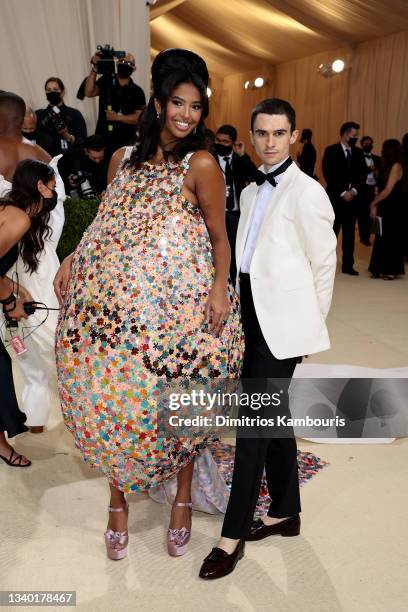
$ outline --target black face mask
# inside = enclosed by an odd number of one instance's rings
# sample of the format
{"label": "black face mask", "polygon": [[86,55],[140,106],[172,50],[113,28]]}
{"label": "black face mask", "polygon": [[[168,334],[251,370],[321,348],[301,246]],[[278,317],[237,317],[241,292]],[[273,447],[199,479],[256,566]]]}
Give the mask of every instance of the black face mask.
{"label": "black face mask", "polygon": [[371,153],[372,149],[373,149],[373,145],[367,145],[363,146],[363,151],[366,153]]}
{"label": "black face mask", "polygon": [[46,93],[46,97],[49,103],[53,106],[54,106],[58,105],[61,101],[61,94],[58,92],[52,91]]}
{"label": "black face mask", "polygon": [[52,197],[47,198],[43,198],[43,210],[49,212],[50,212],[56,207],[58,200],[58,195],[57,193],[54,189]]}
{"label": "black face mask", "polygon": [[118,64],[117,67],[117,72],[119,77],[122,78],[129,78],[133,71],[132,67],[126,64]]}
{"label": "black face mask", "polygon": [[227,156],[231,154],[232,150],[232,146],[230,145],[226,145],[219,143],[215,143],[215,150],[218,155],[223,156]]}
{"label": "black face mask", "polygon": [[350,147],[354,147],[356,144],[358,140],[358,138],[354,138],[350,137],[348,143]]}
{"label": "black face mask", "polygon": [[28,132],[22,131],[22,135],[28,140],[32,141],[36,139],[36,131],[30,132]]}

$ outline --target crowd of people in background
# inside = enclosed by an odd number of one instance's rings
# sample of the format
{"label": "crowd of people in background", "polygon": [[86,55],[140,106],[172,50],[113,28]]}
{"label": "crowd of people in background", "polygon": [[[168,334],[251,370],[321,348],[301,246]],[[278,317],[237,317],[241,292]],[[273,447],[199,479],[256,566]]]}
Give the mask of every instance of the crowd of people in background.
{"label": "crowd of people in background", "polygon": [[[66,91],[62,79],[54,76],[47,78],[44,88],[47,104],[36,110],[30,107],[23,108],[24,102],[16,95],[2,92],[0,103],[0,196],[10,189],[13,175],[18,163],[25,159],[35,159],[51,165],[56,174],[58,198],[58,205],[50,217],[54,237],[44,241],[49,263],[40,262],[40,270],[47,270],[49,286],[41,291],[42,296],[47,295],[48,305],[52,304],[51,282],[58,265],[56,247],[63,225],[63,202],[65,195],[83,200],[100,198],[117,172],[131,155],[133,145],[138,135],[138,124],[147,104],[143,91],[131,78],[136,68],[135,58],[127,52],[113,62],[100,51],[92,56],[90,72],[80,86],[77,97],[98,97],[99,103],[95,134],[88,135],[85,120],[80,110],[67,106],[64,101]],[[361,244],[372,249],[369,268],[372,278],[394,279],[404,274],[404,259],[408,254],[407,224],[408,218],[408,133],[401,140],[389,139],[382,144],[381,156],[373,154],[374,140],[370,135],[359,136],[360,125],[352,120],[341,125],[338,143],[327,146],[322,157],[322,177],[335,214],[334,229],[336,236],[342,229],[342,273],[353,276],[359,275],[354,263],[356,227]],[[205,129],[204,142],[223,173],[225,185],[225,203],[226,227],[231,249],[230,275],[233,280],[237,273],[235,261],[235,242],[240,213],[240,196],[244,188],[257,179],[258,169],[233,125],[223,124],[215,130]],[[26,369],[27,386],[23,395],[24,411],[29,414],[31,403],[39,397],[43,407],[41,420],[29,420],[34,429],[46,423],[49,412],[48,388],[45,373],[51,371],[45,366],[41,377],[33,375],[33,367]],[[311,128],[304,128],[301,133],[301,147],[296,158],[298,166],[304,173],[318,181],[317,155]],[[57,321],[50,316],[50,338]],[[44,357],[37,349],[36,368]],[[21,277],[25,279],[23,261],[20,256]]]}

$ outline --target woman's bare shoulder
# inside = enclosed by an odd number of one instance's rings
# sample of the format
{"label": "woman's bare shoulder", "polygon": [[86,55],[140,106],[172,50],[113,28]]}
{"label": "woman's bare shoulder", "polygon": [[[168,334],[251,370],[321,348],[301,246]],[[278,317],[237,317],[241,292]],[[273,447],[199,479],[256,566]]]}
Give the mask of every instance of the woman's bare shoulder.
{"label": "woman's bare shoulder", "polygon": [[190,167],[199,171],[215,169],[220,171],[219,165],[213,156],[209,151],[205,150],[199,150],[194,152],[189,161]]}

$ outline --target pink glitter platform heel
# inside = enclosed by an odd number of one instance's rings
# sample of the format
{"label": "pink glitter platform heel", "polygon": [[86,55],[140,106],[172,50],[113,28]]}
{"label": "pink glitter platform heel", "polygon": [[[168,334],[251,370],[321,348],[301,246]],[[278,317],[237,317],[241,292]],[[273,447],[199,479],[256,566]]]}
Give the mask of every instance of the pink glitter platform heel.
{"label": "pink glitter platform heel", "polygon": [[[180,556],[184,555],[187,550],[188,545],[191,535],[191,529],[187,529],[185,526],[180,529],[168,529],[167,536],[167,544],[168,552],[170,556]],[[192,511],[192,502],[174,502],[172,506],[185,507],[189,507]]]}
{"label": "pink glitter platform heel", "polygon": [[[127,556],[128,542],[129,538],[128,535],[128,531],[120,532],[114,531],[111,529],[107,529],[104,534],[107,553],[108,558],[112,560],[120,560]],[[108,512],[125,512],[128,508],[128,502],[126,505],[118,508],[108,507]]]}

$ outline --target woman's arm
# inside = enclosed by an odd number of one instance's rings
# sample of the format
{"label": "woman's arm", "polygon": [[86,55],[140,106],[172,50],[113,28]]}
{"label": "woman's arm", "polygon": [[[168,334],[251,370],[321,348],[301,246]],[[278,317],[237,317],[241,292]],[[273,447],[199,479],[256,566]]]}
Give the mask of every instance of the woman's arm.
{"label": "woman's arm", "polygon": [[402,168],[400,163],[394,163],[391,169],[386,185],[382,191],[376,195],[370,206],[371,210],[371,216],[375,218],[378,203],[382,201],[389,196],[396,184],[402,177]]}
{"label": "woman's arm", "polygon": [[213,251],[213,259],[215,270],[215,279],[207,302],[205,315],[210,324],[210,329],[218,334],[221,330],[224,321],[228,318],[230,307],[227,292],[227,284],[230,262],[230,249],[225,224],[225,183],[220,169],[214,158],[207,151],[199,151],[192,156],[190,163],[190,168],[185,180],[185,189],[188,198],[190,190],[196,196],[198,204],[201,208],[208,231]]}
{"label": "woman's arm", "polygon": [[113,153],[109,165],[108,169],[107,182],[108,186],[110,184],[117,173],[123,158],[125,151],[126,147],[121,147]]}
{"label": "woman's arm", "polygon": [[[13,246],[17,244],[30,227],[30,220],[28,215],[23,211],[13,206],[5,206],[1,214],[0,229],[0,257],[3,257]],[[13,289],[13,285],[9,278],[0,278],[0,300],[6,299],[9,296]]]}

